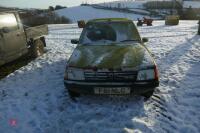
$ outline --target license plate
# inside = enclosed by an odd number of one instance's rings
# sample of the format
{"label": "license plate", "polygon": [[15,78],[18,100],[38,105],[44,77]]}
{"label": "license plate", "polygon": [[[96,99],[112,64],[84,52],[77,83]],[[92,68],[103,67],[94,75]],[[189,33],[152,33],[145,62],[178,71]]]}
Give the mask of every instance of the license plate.
{"label": "license plate", "polygon": [[100,87],[96,87],[98,88],[94,88],[94,93],[97,94],[112,94],[110,95],[115,94],[130,94],[131,90],[130,88],[126,87],[120,87],[110,88]]}

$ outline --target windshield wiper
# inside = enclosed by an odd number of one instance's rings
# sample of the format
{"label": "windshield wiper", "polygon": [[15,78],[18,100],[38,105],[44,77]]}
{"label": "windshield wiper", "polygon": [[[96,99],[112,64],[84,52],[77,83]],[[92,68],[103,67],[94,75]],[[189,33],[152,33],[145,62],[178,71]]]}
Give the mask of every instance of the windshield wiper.
{"label": "windshield wiper", "polygon": [[138,41],[140,40],[128,39],[127,40],[123,40],[119,42],[125,42],[134,41]]}

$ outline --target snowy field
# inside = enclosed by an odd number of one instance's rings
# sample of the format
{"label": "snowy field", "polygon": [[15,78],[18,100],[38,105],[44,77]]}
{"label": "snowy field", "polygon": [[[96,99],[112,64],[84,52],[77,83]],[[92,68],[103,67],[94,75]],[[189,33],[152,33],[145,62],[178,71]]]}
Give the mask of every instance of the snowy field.
{"label": "snowy field", "polygon": [[86,21],[91,19],[102,18],[115,18],[113,17],[119,18],[123,18],[125,17],[133,20],[137,20],[137,18],[143,18],[143,15],[134,14],[128,13],[123,13],[115,11],[100,9],[96,9],[90,6],[75,6],[77,7],[72,7],[59,10],[56,11],[56,13],[60,16],[64,16],[68,18],[73,22],[77,22],[79,20],[86,20]]}
{"label": "snowy field", "polygon": [[140,0],[142,1],[126,1],[120,0],[118,1],[108,2],[104,3],[100,3],[99,5],[107,7],[118,7],[120,4],[120,7],[127,8],[138,8],[142,9],[145,7],[143,5],[147,2],[145,1]]}
{"label": "snowy field", "polygon": [[64,88],[63,80],[65,65],[75,46],[70,43],[70,39],[79,37],[81,31],[75,24],[67,25],[50,25],[50,34],[46,37],[47,41],[47,48],[48,52],[41,57],[33,61],[0,81],[0,133],[121,133],[125,132],[164,133],[199,133],[200,131],[200,66],[200,36],[196,36],[197,28],[197,21],[181,21],[180,25],[176,26],[165,26],[163,21],[156,21],[152,27],[140,27],[139,30],[142,36],[150,38],[147,47],[153,52],[160,71],[161,83],[150,100],[144,101],[143,97],[138,96],[134,97],[114,97],[92,96],[82,96],[75,102],[71,101]]}

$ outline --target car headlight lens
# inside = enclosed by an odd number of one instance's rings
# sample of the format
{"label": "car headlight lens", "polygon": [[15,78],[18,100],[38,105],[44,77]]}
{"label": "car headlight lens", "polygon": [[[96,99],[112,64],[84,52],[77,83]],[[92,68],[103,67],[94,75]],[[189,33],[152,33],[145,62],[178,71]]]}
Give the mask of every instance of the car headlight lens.
{"label": "car headlight lens", "polygon": [[154,69],[150,69],[146,70],[141,70],[138,72],[137,79],[138,81],[145,80],[151,80],[155,79],[155,76]]}
{"label": "car headlight lens", "polygon": [[67,75],[68,79],[73,80],[85,80],[84,73],[85,72],[81,69],[75,68],[68,68],[67,71]]}

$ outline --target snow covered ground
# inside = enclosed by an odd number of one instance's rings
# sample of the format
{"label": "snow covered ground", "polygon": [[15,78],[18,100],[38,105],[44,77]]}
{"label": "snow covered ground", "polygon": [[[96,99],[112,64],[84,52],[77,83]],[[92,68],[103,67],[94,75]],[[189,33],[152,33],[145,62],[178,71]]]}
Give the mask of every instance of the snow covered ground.
{"label": "snow covered ground", "polygon": [[79,20],[86,20],[86,21],[91,19],[100,18],[112,18],[116,17],[119,18],[123,18],[125,17],[133,20],[137,20],[137,18],[142,18],[143,16],[144,15],[140,15],[128,13],[123,13],[115,11],[106,10],[102,9],[96,9],[90,6],[79,6],[75,7],[72,7],[64,9],[58,10],[55,12],[60,16],[64,16],[68,18],[73,22],[77,22]]}
{"label": "snow covered ground", "polygon": [[200,9],[200,1],[184,1],[183,4],[183,8],[187,8],[186,9],[191,7],[192,8],[196,9]]}
{"label": "snow covered ground", "polygon": [[144,4],[148,1],[141,1],[143,0],[139,1],[126,1],[121,0],[117,1],[103,3],[100,3],[98,4],[106,7],[114,7],[112,8],[117,7],[121,6],[119,7],[123,8],[138,8],[143,9],[144,8],[143,5]]}
{"label": "snow covered ground", "polygon": [[81,29],[77,29],[76,24],[66,25],[50,25],[50,34],[46,37],[47,41],[47,48],[48,52],[41,57],[33,61],[0,81],[0,133],[92,133],[90,132],[98,133],[107,132],[105,133],[137,132],[152,133],[150,132],[163,133],[167,132],[178,133],[196,133],[200,132],[200,101],[200,36],[196,36],[197,28],[197,21],[181,21],[180,25],[176,26],[165,26],[163,21],[156,21],[152,27],[140,27],[139,30],[143,37],[148,37],[150,41],[147,43],[147,47],[152,51],[154,55],[160,70],[161,83],[150,100],[144,101],[143,97],[138,96],[134,97],[114,97],[92,96],[82,96],[75,102],[71,101],[64,88],[63,81],[64,71],[67,60],[71,54],[75,46],[70,43],[70,39],[79,37]]}

